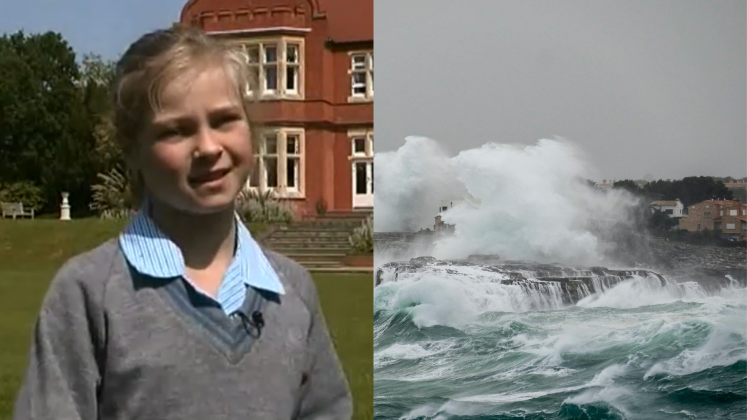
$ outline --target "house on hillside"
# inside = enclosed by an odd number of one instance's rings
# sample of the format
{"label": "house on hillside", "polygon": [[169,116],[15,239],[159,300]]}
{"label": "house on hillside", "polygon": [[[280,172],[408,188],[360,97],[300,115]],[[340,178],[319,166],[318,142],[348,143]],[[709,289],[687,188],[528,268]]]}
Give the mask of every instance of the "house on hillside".
{"label": "house on hillside", "polygon": [[650,207],[652,213],[658,210],[666,214],[672,218],[678,218],[683,217],[685,208],[683,203],[678,198],[674,200],[659,201],[655,201],[651,202]]}
{"label": "house on hillside", "polygon": [[322,207],[329,213],[343,213],[373,210],[373,155],[374,151],[373,112],[373,0],[260,0],[249,2],[237,0],[189,0],[182,9],[180,23],[200,28],[209,34],[241,50],[254,70],[258,86],[253,87],[252,94],[258,95],[260,117],[265,130],[257,143],[257,167],[246,188],[261,192],[272,191],[279,197],[292,203],[299,216],[312,216]]}
{"label": "house on hillside", "polygon": [[609,190],[613,188],[614,182],[613,180],[609,180],[609,181],[605,179],[601,184],[597,184],[596,187],[603,190]]}
{"label": "house on hillside", "polygon": [[740,198],[744,201],[747,201],[747,182],[745,182],[745,179],[738,180],[730,179],[724,185],[731,191],[734,198]]}
{"label": "house on hillside", "polygon": [[730,189],[747,189],[747,182],[739,181],[740,180],[729,179],[728,181],[724,183],[725,186]]}
{"label": "house on hillside", "polygon": [[721,216],[716,222],[716,229],[721,231],[723,237],[727,236],[735,240],[742,241],[747,239],[747,216]]}
{"label": "house on hillside", "polygon": [[690,231],[713,230],[722,231],[724,234],[740,236],[744,237],[745,230],[742,227],[741,218],[747,217],[747,204],[744,204],[740,198],[736,200],[708,200],[689,206],[687,214],[679,220],[679,228]]}

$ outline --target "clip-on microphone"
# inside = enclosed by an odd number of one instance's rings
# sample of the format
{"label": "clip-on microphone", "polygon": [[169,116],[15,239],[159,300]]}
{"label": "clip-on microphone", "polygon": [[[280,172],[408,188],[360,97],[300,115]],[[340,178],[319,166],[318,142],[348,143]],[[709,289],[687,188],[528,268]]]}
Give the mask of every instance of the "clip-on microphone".
{"label": "clip-on microphone", "polygon": [[248,333],[252,334],[250,326],[255,328],[257,331],[257,338],[261,337],[262,330],[265,324],[262,312],[256,309],[251,315],[251,320],[244,312],[238,311],[237,313],[240,317],[242,321],[244,327]]}

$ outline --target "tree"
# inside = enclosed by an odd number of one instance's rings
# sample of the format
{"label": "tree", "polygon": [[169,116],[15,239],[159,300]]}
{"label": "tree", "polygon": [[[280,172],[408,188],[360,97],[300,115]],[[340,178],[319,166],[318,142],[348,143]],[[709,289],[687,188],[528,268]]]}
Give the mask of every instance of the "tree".
{"label": "tree", "polygon": [[639,195],[641,193],[641,189],[635,181],[631,180],[620,180],[622,181],[617,181],[613,183],[613,188],[623,189],[635,195]]}
{"label": "tree", "polygon": [[649,228],[653,230],[658,230],[667,231],[678,225],[678,220],[669,216],[665,213],[657,209],[655,209],[651,215],[649,222]]}
{"label": "tree", "polygon": [[73,50],[59,34],[50,32],[32,35],[20,31],[0,38],[0,70],[4,76],[0,80],[0,172],[0,181],[7,182],[29,181],[42,188],[47,210],[56,208],[61,190],[71,192],[73,200],[77,205],[77,194],[81,193],[92,176],[91,153],[93,146],[86,112],[79,89],[80,74]]}
{"label": "tree", "polygon": [[705,200],[716,199],[720,199],[729,200],[733,199],[732,192],[725,186],[723,182],[717,181],[710,177],[702,176],[697,177],[687,177],[682,180],[682,190],[687,191],[689,196],[682,202],[689,206]]}
{"label": "tree", "polygon": [[651,201],[656,200],[671,200],[680,199],[686,207],[706,200],[715,199],[723,199],[730,200],[734,198],[732,191],[725,186],[722,182],[714,180],[712,177],[700,176],[698,177],[686,177],[681,180],[669,181],[660,180],[649,183],[644,187],[643,192]]}
{"label": "tree", "polygon": [[747,203],[747,189],[743,188],[734,188],[729,190],[733,193],[732,194],[734,199],[738,199],[737,198],[741,199],[743,203]]}
{"label": "tree", "polygon": [[107,172],[116,167],[123,167],[123,158],[120,148],[116,141],[110,100],[109,91],[115,72],[115,62],[103,60],[99,55],[88,54],[84,56],[81,65],[81,88],[84,93],[84,100],[89,118],[90,129],[93,139],[97,172]]}

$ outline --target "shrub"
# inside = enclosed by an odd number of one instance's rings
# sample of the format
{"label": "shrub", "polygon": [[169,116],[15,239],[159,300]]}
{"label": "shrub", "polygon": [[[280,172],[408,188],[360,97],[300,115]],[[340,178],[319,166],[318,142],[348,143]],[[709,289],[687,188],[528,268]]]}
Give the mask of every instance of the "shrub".
{"label": "shrub", "polygon": [[44,203],[44,198],[42,189],[31,182],[25,181],[16,182],[0,185],[0,202],[18,203],[22,203],[24,208],[33,209],[38,212],[42,207]]}
{"label": "shrub", "polygon": [[373,253],[373,215],[367,217],[360,227],[356,228],[353,233],[349,237],[349,241],[354,251],[361,254]]}
{"label": "shrub", "polygon": [[262,193],[252,190],[244,190],[238,196],[236,202],[236,208],[238,213],[245,223],[288,223],[292,222],[295,214],[291,205],[277,198],[272,191]]}
{"label": "shrub", "polygon": [[126,176],[116,167],[108,173],[100,173],[96,175],[102,182],[91,187],[92,195],[92,201],[90,205],[90,209],[96,211],[102,219],[121,219],[130,217],[133,213],[131,196],[129,184]]}

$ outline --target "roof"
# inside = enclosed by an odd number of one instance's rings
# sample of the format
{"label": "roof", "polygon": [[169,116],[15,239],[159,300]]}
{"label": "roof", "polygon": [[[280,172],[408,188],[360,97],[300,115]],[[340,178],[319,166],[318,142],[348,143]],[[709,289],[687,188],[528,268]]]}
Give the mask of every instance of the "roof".
{"label": "roof", "polygon": [[320,0],[321,4],[322,10],[326,11],[328,23],[328,36],[331,41],[338,43],[366,42],[373,41],[374,33],[374,4],[373,0]]}
{"label": "roof", "polygon": [[650,204],[652,205],[667,206],[677,206],[678,202],[676,201],[654,201]]}
{"label": "roof", "polygon": [[745,204],[741,202],[734,200],[706,200],[695,204],[692,206],[698,206],[704,204],[709,204],[717,206],[721,206],[729,208],[732,207],[739,207],[740,205],[744,206]]}
{"label": "roof", "polygon": [[[327,21],[327,31],[326,38],[331,41],[337,43],[373,42],[373,0],[294,0],[289,3],[303,4],[309,7],[311,19],[323,19]],[[211,14],[229,11],[244,10],[262,7],[273,7],[288,8],[287,1],[269,0],[254,0],[250,2],[242,0],[187,0],[182,8],[180,20],[183,23],[188,23],[192,17],[206,12]],[[231,29],[237,30],[236,23],[230,23]]]}

